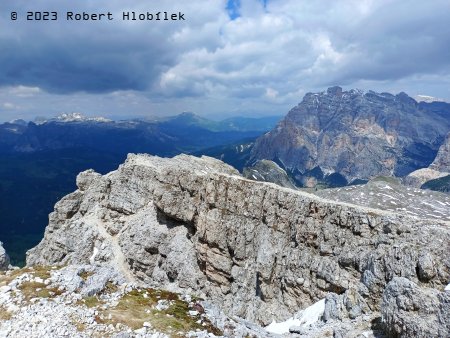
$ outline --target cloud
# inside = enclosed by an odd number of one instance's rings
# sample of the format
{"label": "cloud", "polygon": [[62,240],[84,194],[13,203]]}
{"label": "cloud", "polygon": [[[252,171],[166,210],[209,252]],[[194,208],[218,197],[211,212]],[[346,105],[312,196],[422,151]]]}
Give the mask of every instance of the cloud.
{"label": "cloud", "polygon": [[[0,3],[0,86],[7,88],[34,88],[43,92],[28,93],[30,100],[46,96],[61,105],[61,97],[93,102],[90,110],[101,109],[101,103],[113,93],[133,94],[141,109],[190,110],[200,107],[200,113],[209,113],[208,109],[223,114],[239,109],[249,112],[252,106],[266,113],[282,113],[300,100],[304,92],[322,90],[329,85],[368,86],[380,91],[403,86],[402,91],[428,94],[450,99],[450,93],[445,85],[450,79],[450,28],[448,21],[450,3],[446,0],[427,2],[416,0],[339,0],[335,1],[283,0],[210,0],[206,6],[204,0],[180,1],[153,1],[135,0],[131,4],[118,0],[55,1],[51,0],[17,1]],[[51,8],[60,11],[112,12],[116,19],[111,22],[40,22],[10,21],[7,13]],[[185,13],[186,22],[129,22],[119,20],[121,11],[153,12],[162,11]],[[215,105],[211,109],[206,104]]]}
{"label": "cloud", "polygon": [[2,104],[2,107],[6,110],[13,110],[19,107],[17,107],[17,106],[12,103],[8,102],[6,102]]}

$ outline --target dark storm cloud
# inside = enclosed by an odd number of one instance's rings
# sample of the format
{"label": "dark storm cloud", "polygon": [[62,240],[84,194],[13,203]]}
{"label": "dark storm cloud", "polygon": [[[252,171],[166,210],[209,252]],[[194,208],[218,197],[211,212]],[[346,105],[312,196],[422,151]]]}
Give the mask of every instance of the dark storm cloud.
{"label": "dark storm cloud", "polygon": [[[0,44],[7,46],[0,55],[0,62],[3,70],[0,74],[0,85],[23,85],[40,87],[51,92],[64,93],[75,91],[102,92],[131,89],[136,90],[142,90],[146,89],[151,78],[157,76],[157,69],[151,67],[145,68],[145,61],[137,62],[130,62],[133,52],[130,48],[126,54],[120,50],[106,51],[104,46],[82,41],[71,40],[62,48],[60,44],[55,44],[51,42],[42,43],[38,46],[31,46],[34,42],[19,43],[15,41],[0,41]],[[141,56],[154,61],[157,51],[145,53]]]}
{"label": "dark storm cloud", "polygon": [[[46,108],[78,107],[92,111],[117,111],[118,107],[135,111],[147,111],[151,101],[157,110],[177,112],[185,110],[218,113],[240,110],[273,113],[281,113],[300,101],[305,92],[321,90],[330,85],[342,85],[380,91],[403,91],[413,94],[428,94],[450,99],[450,24],[450,0],[421,1],[417,0],[267,0],[193,0],[189,1],[107,0],[3,0],[0,4],[0,106],[10,114],[50,102]],[[64,21],[41,23],[9,20],[9,12],[44,9],[63,11],[112,12],[117,19],[122,11],[165,11],[186,13],[186,22],[123,22],[69,23]],[[31,92],[26,100],[9,93]]]}
{"label": "dark storm cloud", "polygon": [[[62,93],[81,91],[102,93],[118,90],[144,90],[149,88],[164,69],[173,65],[177,54],[176,46],[171,44],[170,39],[173,33],[183,28],[184,22],[141,22],[137,21],[127,22],[121,20],[123,11],[156,12],[160,9],[175,13],[184,9],[189,12],[190,6],[174,6],[161,1],[134,1],[129,7],[122,1],[58,1],[54,0],[18,1],[7,0],[0,5],[1,21],[0,45],[1,47],[0,62],[2,66],[0,73],[0,85],[14,85],[37,86],[51,92]],[[114,21],[80,22],[66,21],[65,13],[70,10],[74,12],[105,13],[109,11],[113,13]],[[57,11],[59,15],[58,22],[28,22],[23,18],[28,10],[42,10]],[[10,21],[9,16],[11,11],[17,12],[20,18],[16,21]],[[196,24],[193,19],[190,24]]]}

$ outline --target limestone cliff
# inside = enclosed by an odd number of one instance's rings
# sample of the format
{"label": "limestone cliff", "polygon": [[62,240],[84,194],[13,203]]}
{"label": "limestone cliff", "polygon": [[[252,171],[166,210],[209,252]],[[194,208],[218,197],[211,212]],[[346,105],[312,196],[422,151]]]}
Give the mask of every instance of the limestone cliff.
{"label": "limestone cliff", "polygon": [[404,179],[404,182],[409,185],[417,187],[421,187],[425,183],[434,180],[440,179],[450,175],[450,133],[448,133],[443,143],[440,147],[436,156],[436,157],[429,167],[416,170],[407,175]]}
{"label": "limestone cliff", "polygon": [[439,149],[436,157],[432,164],[430,166],[431,169],[436,170],[442,172],[450,172],[450,131],[447,135],[445,140]]}
{"label": "limestone cliff", "polygon": [[[125,163],[115,171],[103,176],[92,171],[82,172],[77,179],[78,190],[68,195],[56,204],[42,242],[27,254],[27,264],[114,264],[127,279],[172,290],[192,291],[219,304],[226,313],[264,324],[276,319],[283,319],[318,300],[335,295],[334,303],[328,301],[327,310],[333,304],[345,304],[346,318],[380,312],[382,295],[386,285],[395,277],[404,277],[420,286],[442,290],[450,279],[450,231],[448,222],[407,217],[393,213],[325,200],[309,194],[280,187],[269,183],[255,182],[242,178],[236,170],[215,159],[182,155],[169,159],[140,155],[129,155]],[[336,314],[329,314],[328,319],[332,321]]]}
{"label": "limestone cliff", "polygon": [[[289,111],[286,117],[272,130],[259,138],[252,150],[250,162],[263,159],[270,160],[283,164],[283,168],[295,174],[297,180],[304,181],[303,185],[308,186],[310,178],[317,178],[318,172],[325,176],[332,173],[339,173],[349,182],[359,179],[371,179],[377,176],[404,176],[415,170],[429,166],[450,129],[450,116],[442,112],[449,108],[434,109],[432,104],[424,103],[420,104],[404,93],[393,95],[388,93],[364,92],[357,90],[344,91],[339,87],[333,87],[324,92],[306,94],[301,103]],[[446,107],[450,105],[442,103]]]}

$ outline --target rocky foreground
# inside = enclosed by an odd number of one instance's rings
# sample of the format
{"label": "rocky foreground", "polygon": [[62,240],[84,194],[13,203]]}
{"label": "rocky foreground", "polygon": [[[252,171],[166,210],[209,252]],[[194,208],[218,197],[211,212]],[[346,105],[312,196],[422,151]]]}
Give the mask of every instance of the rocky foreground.
{"label": "rocky foreground", "polygon": [[[415,217],[328,200],[305,193],[242,178],[236,170],[213,158],[197,158],[184,155],[169,159],[140,155],[131,155],[118,170],[103,176],[92,171],[82,172],[77,179],[78,190],[56,203],[42,242],[27,254],[27,269],[56,265],[42,278],[27,270],[9,271],[0,280],[0,304],[9,314],[0,322],[0,336],[37,336],[32,325],[26,331],[17,329],[36,320],[38,303],[59,313],[74,306],[86,314],[77,334],[111,336],[115,334],[187,336],[193,334],[237,336],[274,336],[276,332],[289,336],[310,337],[445,337],[450,335],[450,292],[444,290],[450,279],[450,222]],[[160,314],[186,319],[192,314],[198,327],[186,325],[181,331],[156,325],[157,292],[170,292],[170,299],[183,302],[183,317],[165,311]],[[131,314],[117,314],[122,300],[131,293],[138,298],[130,311],[139,303],[145,310],[133,314],[143,321],[132,325],[121,320]],[[50,290],[53,297],[32,297],[29,304],[16,278],[43,285],[30,287],[36,292]],[[286,321],[295,326],[269,332],[262,328],[274,321]],[[64,327],[72,337],[78,324],[56,321]],[[316,321],[307,319],[311,307],[320,310]],[[89,311],[88,296],[99,302]],[[91,291],[89,286],[100,282],[100,286]],[[105,276],[102,269],[115,272]],[[48,336],[59,336],[53,330]]]}

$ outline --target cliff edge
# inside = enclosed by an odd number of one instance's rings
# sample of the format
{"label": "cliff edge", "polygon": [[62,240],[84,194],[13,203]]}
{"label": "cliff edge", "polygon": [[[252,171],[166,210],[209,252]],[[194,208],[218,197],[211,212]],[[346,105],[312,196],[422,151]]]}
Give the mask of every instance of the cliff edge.
{"label": "cliff edge", "polygon": [[[365,319],[369,326],[381,318],[382,303],[391,304],[385,291],[387,285],[397,277],[405,278],[418,288],[432,289],[434,293],[442,293],[450,278],[450,230],[448,222],[416,218],[324,199],[316,196],[267,183],[251,181],[241,177],[236,170],[216,159],[181,155],[170,159],[141,155],[129,155],[125,163],[116,170],[103,176],[91,170],[81,173],[77,178],[78,189],[58,202],[49,217],[49,224],[41,243],[27,253],[27,265],[82,264],[99,265],[113,265],[127,281],[179,292],[192,292],[219,305],[225,313],[264,325],[276,320],[282,320],[322,299],[326,299],[322,330],[326,330],[330,323]],[[445,334],[445,317],[436,319]],[[389,323],[394,320],[390,314]]]}

